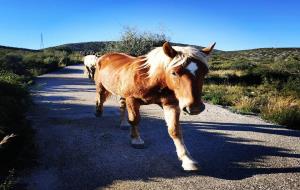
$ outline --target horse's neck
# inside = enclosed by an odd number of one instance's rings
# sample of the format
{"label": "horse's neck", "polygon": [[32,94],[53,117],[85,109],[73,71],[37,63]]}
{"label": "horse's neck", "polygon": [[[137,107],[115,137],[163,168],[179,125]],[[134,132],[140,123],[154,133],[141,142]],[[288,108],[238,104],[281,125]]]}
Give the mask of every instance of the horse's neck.
{"label": "horse's neck", "polygon": [[158,70],[156,74],[150,77],[149,77],[147,73],[145,76],[144,74],[145,78],[146,83],[144,84],[146,88],[160,88],[162,89],[166,87],[165,76],[165,72],[162,70]]}
{"label": "horse's neck", "polygon": [[[142,88],[142,89],[147,91],[148,90],[155,88],[160,88],[162,89],[166,87],[165,76],[165,70],[162,68],[158,68],[154,75],[149,76],[148,71],[149,73],[149,67],[143,67],[143,65],[145,62],[145,58],[143,57],[139,57],[140,60],[136,61],[136,65],[134,66],[136,70],[135,75],[134,73],[136,79],[137,79],[135,83]],[[136,73],[139,76],[137,77],[136,78]]]}

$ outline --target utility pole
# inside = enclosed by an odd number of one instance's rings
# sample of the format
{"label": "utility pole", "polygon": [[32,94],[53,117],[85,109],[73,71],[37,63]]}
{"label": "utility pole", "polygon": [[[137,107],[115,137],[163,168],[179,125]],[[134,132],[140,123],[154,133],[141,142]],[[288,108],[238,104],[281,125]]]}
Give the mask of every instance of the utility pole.
{"label": "utility pole", "polygon": [[41,32],[40,39],[40,49],[44,49],[44,43],[43,38],[43,34]]}

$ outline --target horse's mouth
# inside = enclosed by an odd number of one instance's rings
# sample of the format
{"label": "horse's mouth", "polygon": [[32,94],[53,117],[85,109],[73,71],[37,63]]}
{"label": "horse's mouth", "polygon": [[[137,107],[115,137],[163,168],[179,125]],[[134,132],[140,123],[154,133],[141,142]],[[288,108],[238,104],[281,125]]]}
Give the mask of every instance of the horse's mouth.
{"label": "horse's mouth", "polygon": [[204,111],[205,107],[205,106],[203,103],[202,105],[198,107],[199,106],[195,107],[189,107],[189,106],[182,108],[182,110],[185,114],[192,115],[197,115]]}
{"label": "horse's mouth", "polygon": [[196,115],[200,114],[200,112],[198,113],[194,112],[196,113],[192,113],[186,112],[184,110],[184,114],[187,115]]}
{"label": "horse's mouth", "polygon": [[182,109],[184,113],[184,114],[191,115],[197,115],[201,113],[201,109],[189,109],[185,107],[185,108]]}

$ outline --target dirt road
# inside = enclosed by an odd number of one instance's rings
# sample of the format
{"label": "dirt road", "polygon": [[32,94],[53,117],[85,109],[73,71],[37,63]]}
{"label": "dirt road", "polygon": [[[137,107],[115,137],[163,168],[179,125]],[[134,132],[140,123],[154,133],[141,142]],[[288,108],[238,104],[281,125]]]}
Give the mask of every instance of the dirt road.
{"label": "dirt road", "polygon": [[94,114],[95,92],[93,83],[83,76],[82,65],[67,67],[59,71],[39,77],[35,86],[32,91],[36,105],[29,115],[36,133],[36,142],[38,149],[38,166],[24,173],[20,178],[21,182],[27,183],[27,189],[34,190],[61,190],[122,189],[252,189],[300,189],[300,131],[289,130],[266,123],[258,118],[234,114],[220,107],[207,104],[206,109],[203,113],[197,116],[182,116],[181,121],[184,131],[185,142],[191,154],[200,164],[202,171],[198,174],[189,174],[182,171],[175,152],[175,148],[172,141],[169,137],[166,129],[162,111],[158,106],[151,105],[142,107],[143,116],[140,127],[141,134],[146,144],[146,149],[133,149],[129,143],[129,131],[119,129],[117,125],[119,114],[116,101],[112,98],[105,106],[103,118],[96,118]]}

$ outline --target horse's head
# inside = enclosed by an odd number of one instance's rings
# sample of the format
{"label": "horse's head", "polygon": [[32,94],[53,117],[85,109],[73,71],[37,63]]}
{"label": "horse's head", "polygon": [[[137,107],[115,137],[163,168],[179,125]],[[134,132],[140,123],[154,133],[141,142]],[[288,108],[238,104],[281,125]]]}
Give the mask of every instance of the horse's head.
{"label": "horse's head", "polygon": [[172,47],[167,41],[163,46],[163,50],[166,55],[171,59],[165,70],[166,83],[169,89],[173,90],[177,99],[178,99],[180,108],[186,113],[193,115],[201,113],[205,108],[205,106],[201,99],[202,89],[203,84],[205,75],[208,73],[208,57],[215,45],[202,49],[201,51],[191,47]]}

